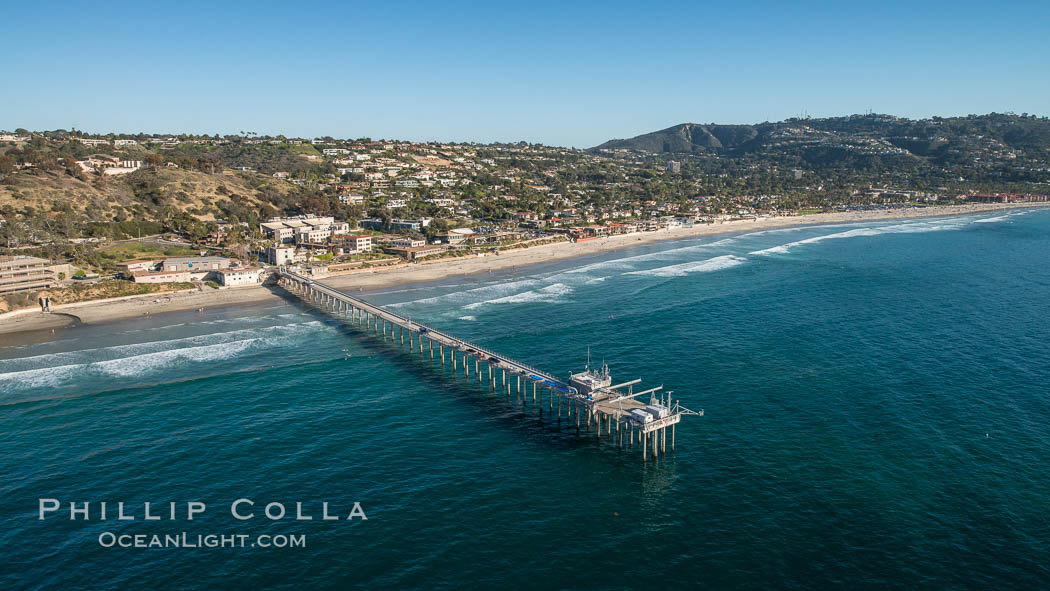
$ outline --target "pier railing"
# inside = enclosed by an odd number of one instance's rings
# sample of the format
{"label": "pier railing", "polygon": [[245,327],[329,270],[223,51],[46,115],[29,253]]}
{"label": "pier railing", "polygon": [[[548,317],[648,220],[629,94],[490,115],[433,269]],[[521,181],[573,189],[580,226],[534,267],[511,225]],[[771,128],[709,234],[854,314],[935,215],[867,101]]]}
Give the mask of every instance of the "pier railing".
{"label": "pier railing", "polygon": [[[671,409],[671,414],[641,421],[633,414],[641,410],[646,418],[659,411],[633,398],[663,387],[609,399],[581,394],[576,388],[546,372],[442,331],[433,328],[320,283],[286,267],[280,267],[277,274],[282,285],[325,310],[355,321],[369,331],[374,326],[377,335],[382,320],[384,340],[387,334],[386,325],[390,324],[390,339],[394,341],[395,325],[401,328],[401,345],[404,346],[404,328],[409,330],[408,346],[413,349],[413,332],[417,335],[418,352],[423,355],[423,337],[430,342],[430,357],[434,360],[434,343],[439,345],[441,368],[445,369],[444,345],[452,352],[451,367],[456,372],[456,351],[461,351],[465,377],[469,372],[468,357],[473,355],[476,377],[481,380],[480,361],[487,365],[491,389],[497,391],[497,376],[502,371],[503,385],[509,400],[513,387],[521,397],[523,380],[507,379],[509,375],[525,376],[526,393],[528,381],[533,382],[532,395],[533,405],[537,404],[537,387],[542,390],[539,401],[542,416],[543,394],[549,394],[546,404],[548,411],[556,411],[560,425],[563,398],[567,404],[569,421],[575,419],[577,436],[582,426],[581,421],[585,416],[585,427],[590,431],[593,420],[596,427],[593,432],[601,439],[603,429],[621,448],[632,445],[635,440],[640,444],[643,458],[648,458],[650,448],[654,458],[667,451],[667,436],[670,429],[670,448],[674,450],[676,425],[684,414],[703,415],[702,410],[698,413],[686,410],[668,400],[661,414]],[[620,394],[609,389],[606,394]]]}
{"label": "pier railing", "polygon": [[575,394],[576,390],[567,383],[544,371],[455,336],[415,321],[403,315],[375,305],[325,285],[286,268],[281,268],[278,272],[280,276],[286,277],[311,288],[392,322],[402,327],[422,333],[419,329],[425,329],[426,333],[439,337],[451,345],[462,351],[468,349],[512,366],[518,369],[518,373],[525,374],[530,373],[544,379],[549,380],[569,393]]}

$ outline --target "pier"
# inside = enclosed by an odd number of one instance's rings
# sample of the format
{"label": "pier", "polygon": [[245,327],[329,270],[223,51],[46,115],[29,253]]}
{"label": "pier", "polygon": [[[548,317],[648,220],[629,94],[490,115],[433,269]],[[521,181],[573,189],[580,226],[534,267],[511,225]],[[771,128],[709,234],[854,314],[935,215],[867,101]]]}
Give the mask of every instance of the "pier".
{"label": "pier", "polygon": [[[676,427],[684,416],[702,416],[704,412],[685,409],[660,386],[636,392],[632,388],[642,380],[637,379],[613,385],[607,366],[593,370],[589,364],[583,373],[571,374],[567,381],[547,372],[430,327],[309,278],[290,268],[282,267],[275,274],[279,285],[302,300],[344,320],[363,332],[393,343],[422,358],[427,357],[455,375],[485,383],[490,390],[512,396],[526,408],[531,404],[541,414],[556,415],[559,424],[564,413],[570,427],[574,421],[577,436],[585,431],[599,439],[605,439],[622,449],[632,449],[637,445],[644,461],[655,458],[675,449]],[[647,395],[650,401],[644,403],[640,398]]]}

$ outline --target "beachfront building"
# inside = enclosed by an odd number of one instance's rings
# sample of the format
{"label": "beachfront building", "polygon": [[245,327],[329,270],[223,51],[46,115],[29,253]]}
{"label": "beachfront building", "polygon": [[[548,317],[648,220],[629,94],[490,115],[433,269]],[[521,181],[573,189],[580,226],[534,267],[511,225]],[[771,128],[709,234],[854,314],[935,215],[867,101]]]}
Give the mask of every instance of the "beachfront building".
{"label": "beachfront building", "polygon": [[391,242],[391,246],[401,248],[412,248],[424,246],[426,245],[426,241],[422,239],[407,237],[393,239]]}
{"label": "beachfront building", "polygon": [[18,255],[14,256],[0,256],[0,293],[13,293],[32,290],[49,288],[57,284],[56,275],[49,260],[36,257]]}
{"label": "beachfront building", "polygon": [[435,238],[442,243],[453,245],[457,245],[462,244],[465,240],[465,236],[462,234],[453,232],[452,232],[435,235]]}
{"label": "beachfront building", "polygon": [[442,253],[447,249],[443,246],[437,245],[425,245],[416,247],[389,247],[385,250],[391,254],[395,254],[404,258],[407,260],[412,261],[428,256]]}
{"label": "beachfront building", "polygon": [[180,271],[201,272],[214,271],[222,269],[228,269],[231,265],[231,259],[224,257],[188,257],[170,258],[163,261],[160,266],[160,270],[169,272]]}
{"label": "beachfront building", "polygon": [[333,245],[342,248],[346,254],[360,254],[372,251],[372,237],[369,235],[344,235],[332,240]]}
{"label": "beachfront building", "polygon": [[296,247],[271,246],[266,249],[266,260],[273,265],[291,265],[295,263],[296,257]]}
{"label": "beachfront building", "polygon": [[[260,269],[249,267],[239,267],[237,263],[226,257],[210,256],[201,257],[176,257],[159,261],[145,260],[136,260],[126,261],[119,265],[126,277],[137,283],[159,283],[209,281],[216,281],[224,285],[258,283]],[[288,248],[293,254],[295,249]]]}
{"label": "beachfront building", "polygon": [[146,271],[140,270],[134,272],[131,276],[132,281],[136,283],[168,283],[183,282],[187,283],[194,280],[194,274],[187,270],[177,271]]}
{"label": "beachfront building", "polygon": [[217,272],[219,283],[224,286],[232,286],[255,285],[259,284],[262,269],[257,267],[245,267],[243,268],[236,268],[224,269]]}
{"label": "beachfront building", "polygon": [[150,259],[136,259],[123,262],[117,265],[121,271],[124,278],[131,279],[136,272],[150,272],[156,270],[158,265],[157,261]]}

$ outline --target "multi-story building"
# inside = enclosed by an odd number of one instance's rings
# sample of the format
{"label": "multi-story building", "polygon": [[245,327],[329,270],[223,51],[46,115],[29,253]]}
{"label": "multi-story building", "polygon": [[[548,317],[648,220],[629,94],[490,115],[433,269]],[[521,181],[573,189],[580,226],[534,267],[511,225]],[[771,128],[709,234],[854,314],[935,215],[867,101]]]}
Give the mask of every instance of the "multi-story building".
{"label": "multi-story building", "polygon": [[[303,242],[317,243],[325,241],[334,234],[339,234],[349,232],[349,226],[348,222],[336,221],[333,217],[301,216],[286,218],[272,218],[267,222],[260,224],[260,229],[270,238],[276,242],[282,243]],[[302,233],[306,233],[305,237],[299,238]]]}
{"label": "multi-story building", "polygon": [[295,240],[296,244],[323,244],[331,235],[331,231],[327,229],[322,229],[307,226],[309,227],[301,228],[295,233]]}
{"label": "multi-story building", "polygon": [[409,238],[398,238],[391,241],[391,246],[398,248],[412,248],[424,246],[426,245],[426,241],[421,239]]}
{"label": "multi-story building", "polygon": [[57,284],[55,274],[51,267],[51,262],[46,259],[35,257],[18,255],[16,256],[0,256],[0,293],[10,293],[49,288]]}
{"label": "multi-story building", "polygon": [[292,247],[272,246],[267,248],[266,255],[266,260],[273,265],[291,265],[295,263],[296,255],[296,249]]}
{"label": "multi-story building", "polygon": [[260,229],[270,238],[276,242],[285,243],[294,241],[295,232],[295,228],[291,227],[279,222],[269,222],[260,224]]}
{"label": "multi-story building", "polygon": [[358,224],[363,228],[379,230],[411,230],[421,232],[423,228],[429,225],[431,218],[422,218],[417,220],[392,219],[389,224],[385,224],[381,219],[363,219]]}
{"label": "multi-story building", "polygon": [[415,247],[392,247],[387,249],[388,252],[402,257],[410,261],[413,261],[424,257],[442,253],[447,249],[443,246],[433,245],[427,245]]}
{"label": "multi-story building", "polygon": [[368,235],[345,235],[333,240],[333,244],[342,248],[348,254],[357,254],[371,251],[372,247],[372,237]]}

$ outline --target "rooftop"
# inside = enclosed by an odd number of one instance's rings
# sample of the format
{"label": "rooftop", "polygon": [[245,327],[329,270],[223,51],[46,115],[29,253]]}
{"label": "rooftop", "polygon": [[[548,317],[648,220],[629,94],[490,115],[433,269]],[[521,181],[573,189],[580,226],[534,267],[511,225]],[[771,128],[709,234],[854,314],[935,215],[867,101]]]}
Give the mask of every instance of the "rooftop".
{"label": "rooftop", "polygon": [[202,257],[178,257],[165,259],[165,264],[172,264],[206,262],[213,262],[228,261],[228,257],[208,256]]}
{"label": "rooftop", "polygon": [[22,255],[5,255],[0,257],[0,268],[12,268],[17,266],[34,265],[47,265],[51,263],[48,259]]}

